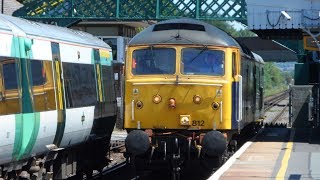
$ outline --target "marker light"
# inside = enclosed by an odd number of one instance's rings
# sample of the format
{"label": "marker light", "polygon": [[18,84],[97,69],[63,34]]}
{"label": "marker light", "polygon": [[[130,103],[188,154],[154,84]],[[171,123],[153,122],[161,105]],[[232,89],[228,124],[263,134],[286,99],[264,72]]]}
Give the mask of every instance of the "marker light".
{"label": "marker light", "polygon": [[213,102],[212,104],[212,108],[215,110],[219,109],[220,105],[218,102]]}
{"label": "marker light", "polygon": [[142,101],[137,101],[136,105],[137,109],[141,109],[143,106],[143,105]]}
{"label": "marker light", "polygon": [[193,98],[193,102],[196,104],[200,104],[202,99],[201,98],[199,95],[195,95]]}
{"label": "marker light", "polygon": [[157,94],[158,95],[153,96],[153,101],[155,104],[159,104],[162,100],[161,96]]}
{"label": "marker light", "polygon": [[189,115],[180,115],[180,125],[189,126],[191,122],[191,116]]}
{"label": "marker light", "polygon": [[170,98],[169,101],[169,107],[173,109],[176,108],[176,100],[174,98]]}

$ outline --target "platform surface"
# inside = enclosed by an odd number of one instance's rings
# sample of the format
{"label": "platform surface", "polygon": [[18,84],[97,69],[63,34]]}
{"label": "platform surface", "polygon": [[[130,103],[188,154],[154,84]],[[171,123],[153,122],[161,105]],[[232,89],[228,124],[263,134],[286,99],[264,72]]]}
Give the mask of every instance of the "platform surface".
{"label": "platform surface", "polygon": [[250,141],[243,145],[236,154],[229,159],[224,165],[209,178],[210,180],[219,179],[223,180],[228,179],[241,179],[245,180],[250,179],[288,179],[292,180],[307,179],[320,179],[320,129],[304,128],[265,128],[257,135],[253,141]]}

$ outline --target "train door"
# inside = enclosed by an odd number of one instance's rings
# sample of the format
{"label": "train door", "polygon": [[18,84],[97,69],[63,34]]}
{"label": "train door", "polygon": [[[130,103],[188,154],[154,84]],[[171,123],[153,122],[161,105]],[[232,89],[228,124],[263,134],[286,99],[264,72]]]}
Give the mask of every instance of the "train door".
{"label": "train door", "polygon": [[97,92],[97,102],[96,106],[94,110],[94,119],[98,119],[102,117],[102,110],[106,109],[105,108],[105,97],[103,91],[104,90],[102,84],[102,71],[100,61],[100,57],[99,50],[95,49],[93,51],[95,70],[96,83],[96,87],[98,91]]}
{"label": "train door", "polygon": [[232,76],[234,80],[233,84],[232,93],[232,110],[233,108],[232,115],[232,128],[234,129],[238,129],[240,132],[242,120],[242,89],[243,91],[242,82],[243,80],[241,75],[240,74],[240,57],[239,50],[236,50],[232,52]]}
{"label": "train door", "polygon": [[60,144],[63,137],[65,126],[65,121],[66,117],[65,106],[66,108],[65,99],[64,86],[62,73],[62,66],[60,54],[60,47],[58,43],[51,43],[52,53],[52,60],[53,58],[52,64],[54,72],[54,76],[55,82],[54,81],[55,87],[56,107],[58,115],[58,119],[57,132],[54,139],[54,144],[59,147]]}

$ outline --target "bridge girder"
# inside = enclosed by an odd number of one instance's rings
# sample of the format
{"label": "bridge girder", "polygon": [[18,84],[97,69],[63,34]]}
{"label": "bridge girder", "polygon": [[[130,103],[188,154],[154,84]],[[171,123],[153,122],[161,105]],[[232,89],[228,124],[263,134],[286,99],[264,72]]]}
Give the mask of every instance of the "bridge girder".
{"label": "bridge girder", "polygon": [[204,20],[215,20],[238,21],[246,24],[247,20],[246,11],[246,4],[245,0],[150,0],[148,1],[142,0],[63,0],[45,0],[41,1],[30,1],[17,11],[12,15],[24,18],[64,26],[69,26],[76,22],[83,20],[119,21],[126,20],[136,21],[147,20],[159,20],[170,19],[180,17],[186,17]]}

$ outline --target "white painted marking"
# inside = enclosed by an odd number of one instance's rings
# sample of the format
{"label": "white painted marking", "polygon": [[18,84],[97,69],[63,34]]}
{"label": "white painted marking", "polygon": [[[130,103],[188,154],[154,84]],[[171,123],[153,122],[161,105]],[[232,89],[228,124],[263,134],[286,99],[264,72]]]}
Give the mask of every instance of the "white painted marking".
{"label": "white painted marking", "polygon": [[233,156],[229,158],[227,162],[216,171],[212,176],[207,179],[209,180],[216,180],[220,178],[222,174],[226,172],[233,164],[246,150],[252,143],[252,141],[249,141],[245,143]]}

